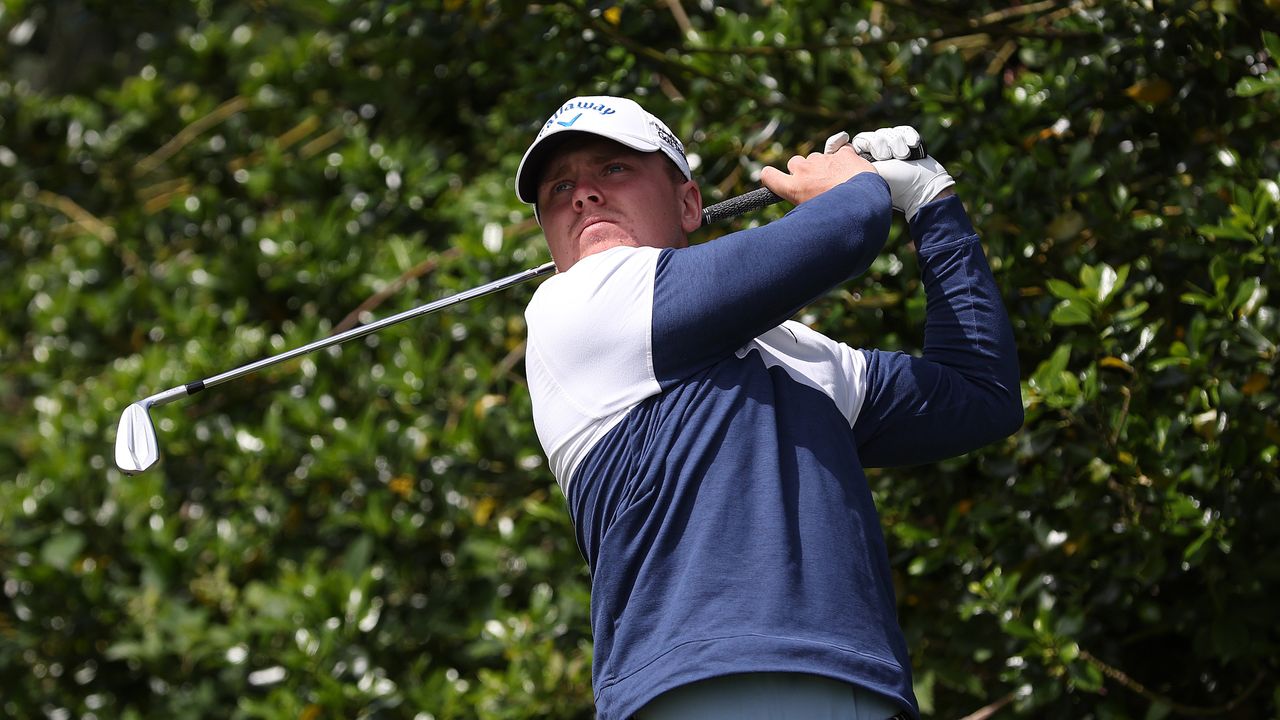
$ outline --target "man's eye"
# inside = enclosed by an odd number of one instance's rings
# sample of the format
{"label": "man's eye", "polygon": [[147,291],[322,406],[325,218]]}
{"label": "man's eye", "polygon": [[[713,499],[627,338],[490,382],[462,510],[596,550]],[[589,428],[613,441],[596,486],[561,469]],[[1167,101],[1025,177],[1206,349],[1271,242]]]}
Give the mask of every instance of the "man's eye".
{"label": "man's eye", "polygon": [[606,166],[605,171],[606,174],[610,174],[621,171],[625,169],[624,165],[620,163],[611,163]]}
{"label": "man's eye", "polygon": [[572,184],[567,181],[563,181],[554,184],[551,188],[551,193],[557,193],[561,192],[566,191],[572,188]]}

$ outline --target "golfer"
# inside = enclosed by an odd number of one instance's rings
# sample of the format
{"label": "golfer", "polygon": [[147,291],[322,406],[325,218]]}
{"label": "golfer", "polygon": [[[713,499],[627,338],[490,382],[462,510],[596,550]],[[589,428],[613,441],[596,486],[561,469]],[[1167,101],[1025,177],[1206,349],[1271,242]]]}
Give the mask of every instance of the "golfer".
{"label": "golfer", "polygon": [[[549,118],[523,158],[516,179],[519,198],[533,205],[559,272],[540,286],[527,309],[527,371],[537,433],[564,494],[592,578],[593,682],[598,717],[647,719],[792,718],[805,720],[919,718],[905,640],[898,624],[886,546],[863,468],[926,463],[970,451],[1015,432],[1023,420],[1011,327],[982,250],[947,172],[935,160],[903,161],[919,135],[903,127],[832,138],[825,153],[792,157],[785,171],[766,167],[761,182],[796,207],[777,222],[690,247],[686,235],[700,226],[702,199],[680,142],[664,123],[627,98],[582,97],[569,100]],[[867,270],[886,242],[893,207],[906,214],[928,301],[922,356],[853,348],[788,319],[803,306]],[[872,165],[854,150],[885,160]]]}

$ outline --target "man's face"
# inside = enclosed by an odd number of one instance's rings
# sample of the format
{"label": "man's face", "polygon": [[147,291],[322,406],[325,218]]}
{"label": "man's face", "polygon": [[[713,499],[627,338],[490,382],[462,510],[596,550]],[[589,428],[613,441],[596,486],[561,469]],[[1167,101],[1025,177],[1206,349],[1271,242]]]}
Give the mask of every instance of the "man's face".
{"label": "man's face", "polygon": [[548,160],[538,186],[538,211],[551,253],[559,271],[565,271],[583,257],[617,246],[683,247],[687,244],[686,235],[701,225],[701,197],[696,183],[684,180],[661,152],[638,152],[606,138],[586,136],[565,146]]}

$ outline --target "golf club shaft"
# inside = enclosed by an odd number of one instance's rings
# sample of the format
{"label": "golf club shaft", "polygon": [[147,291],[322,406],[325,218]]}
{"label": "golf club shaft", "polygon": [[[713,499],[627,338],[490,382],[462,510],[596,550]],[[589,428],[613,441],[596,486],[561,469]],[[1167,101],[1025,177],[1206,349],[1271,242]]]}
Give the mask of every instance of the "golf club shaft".
{"label": "golf club shaft", "polygon": [[194,394],[206,388],[218,385],[318,350],[371,334],[389,326],[431,313],[470,300],[500,291],[537,277],[552,273],[556,269],[552,261],[539,266],[399,313],[261,360],[191,383],[177,387],[148,399],[150,406],[161,405],[183,396]]}
{"label": "golf club shaft", "polygon": [[[313,342],[198,381],[177,386],[151,396],[142,401],[144,407],[161,406],[211,387],[240,378],[271,366],[332,346],[374,333],[392,325],[435,312],[460,303],[504,290],[555,271],[554,261],[485,284]],[[730,218],[778,202],[781,198],[765,188],[758,189],[703,209],[703,226]]]}

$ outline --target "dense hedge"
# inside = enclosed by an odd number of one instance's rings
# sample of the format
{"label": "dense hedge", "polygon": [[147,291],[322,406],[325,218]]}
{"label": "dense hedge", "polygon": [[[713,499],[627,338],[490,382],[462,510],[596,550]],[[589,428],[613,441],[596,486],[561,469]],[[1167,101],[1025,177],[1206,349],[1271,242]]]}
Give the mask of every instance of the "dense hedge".
{"label": "dense hedge", "polygon": [[[1016,4],[921,1],[523,3],[479,0],[213,3],[6,0],[0,7],[0,673],[0,714],[13,717],[589,717],[589,582],[532,427],[521,362],[528,286],[395,328],[154,411],[165,459],[151,473],[125,478],[111,463],[115,422],[132,400],[539,263],[547,257],[529,210],[515,201],[511,180],[521,152],[545,116],[569,95],[596,91],[638,97],[686,139],[709,199],[749,190],[760,167],[815,148],[832,131],[914,123],[952,174],[983,237],[1016,326],[1028,422],[1012,440],[948,463],[873,473],[926,717],[955,718],[982,709],[1042,718],[1276,717],[1280,674],[1279,451],[1276,377],[1280,98],[1275,2],[1051,0]],[[869,275],[807,308],[802,319],[852,344],[913,350],[920,344],[923,296],[902,224]]]}

